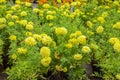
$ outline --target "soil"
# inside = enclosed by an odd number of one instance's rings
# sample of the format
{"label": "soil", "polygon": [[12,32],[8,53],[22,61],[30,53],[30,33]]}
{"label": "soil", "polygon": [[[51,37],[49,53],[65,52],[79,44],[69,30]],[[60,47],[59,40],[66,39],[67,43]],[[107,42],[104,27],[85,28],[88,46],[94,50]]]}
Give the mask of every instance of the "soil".
{"label": "soil", "polygon": [[7,80],[7,75],[3,73],[0,73],[0,80]]}
{"label": "soil", "polygon": [[3,72],[4,70],[2,65],[0,65],[0,80],[7,80],[7,75],[4,73]]}

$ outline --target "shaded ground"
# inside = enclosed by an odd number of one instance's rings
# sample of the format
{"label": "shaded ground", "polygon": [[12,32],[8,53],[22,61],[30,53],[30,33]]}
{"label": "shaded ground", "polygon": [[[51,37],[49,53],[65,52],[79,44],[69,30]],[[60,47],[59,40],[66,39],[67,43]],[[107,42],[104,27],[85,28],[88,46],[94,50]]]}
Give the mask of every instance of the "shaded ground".
{"label": "shaded ground", "polygon": [[0,73],[0,80],[7,80],[7,75],[3,73]]}
{"label": "shaded ground", "polygon": [[2,65],[0,65],[0,80],[7,80],[7,75],[4,73],[3,72],[4,70]]}

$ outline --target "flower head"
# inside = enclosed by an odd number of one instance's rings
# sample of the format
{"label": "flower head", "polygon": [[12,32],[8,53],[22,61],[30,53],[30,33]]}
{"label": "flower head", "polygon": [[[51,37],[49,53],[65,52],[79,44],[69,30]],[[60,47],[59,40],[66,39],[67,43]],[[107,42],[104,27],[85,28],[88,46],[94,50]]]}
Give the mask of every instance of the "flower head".
{"label": "flower head", "polygon": [[50,8],[50,5],[48,4],[43,4],[43,6],[42,7],[46,9]]}
{"label": "flower head", "polygon": [[51,15],[47,15],[46,18],[48,20],[53,20],[54,18],[55,17]]}
{"label": "flower head", "polygon": [[92,26],[92,22],[88,21],[86,23],[89,28],[93,27]]}
{"label": "flower head", "polygon": [[12,41],[15,41],[16,40],[16,36],[14,35],[12,35],[8,38]]}
{"label": "flower head", "polygon": [[7,25],[3,24],[0,24],[0,29],[6,28],[4,27]]}
{"label": "flower head", "polygon": [[82,32],[81,31],[77,31],[76,30],[75,35],[78,36],[82,35]]}
{"label": "flower head", "polygon": [[24,11],[23,11],[19,14],[22,16],[26,16],[28,14]]}
{"label": "flower head", "polygon": [[31,7],[32,5],[30,2],[26,2],[25,4],[27,7]]}
{"label": "flower head", "polygon": [[117,23],[113,25],[113,28],[120,29],[120,22],[117,22]]}
{"label": "flower head", "polygon": [[34,46],[37,42],[36,41],[33,37],[29,37],[25,39],[25,43],[30,46]]}
{"label": "flower head", "polygon": [[97,20],[102,23],[106,22],[105,21],[104,17],[98,17]]}
{"label": "flower head", "polygon": [[14,53],[15,54],[12,54],[11,58],[15,60],[17,57],[18,56]]}
{"label": "flower head", "polygon": [[113,47],[116,52],[120,52],[120,42],[116,42]]}
{"label": "flower head", "polygon": [[61,65],[59,66],[60,65],[56,65],[55,67],[57,71],[62,71],[63,70]]}
{"label": "flower head", "polygon": [[42,59],[41,60],[41,64],[46,67],[49,66],[52,60],[51,57],[46,57]]}
{"label": "flower head", "polygon": [[117,74],[116,77],[116,79],[120,80],[120,74]]}
{"label": "flower head", "polygon": [[88,46],[83,46],[82,48],[82,52],[85,53],[90,53],[91,50],[90,49]]}
{"label": "flower head", "polygon": [[18,53],[21,54],[26,54],[27,53],[27,49],[22,47],[21,47],[17,49]]}
{"label": "flower head", "polygon": [[73,38],[68,40],[69,43],[78,45],[79,44],[76,38]]}
{"label": "flower head", "polygon": [[115,37],[111,38],[110,38],[108,42],[112,44],[116,44],[114,43],[119,42],[119,39]]}
{"label": "flower head", "polygon": [[14,22],[9,22],[8,25],[10,26],[14,26]]}
{"label": "flower head", "polygon": [[43,36],[41,40],[44,45],[49,45],[52,41],[51,37],[46,35],[47,36]]}
{"label": "flower head", "polygon": [[96,30],[97,33],[102,33],[104,29],[102,26],[99,26]]}
{"label": "flower head", "polygon": [[82,35],[78,37],[77,40],[79,44],[86,44],[87,40],[86,42],[86,36]]}
{"label": "flower head", "polygon": [[29,24],[27,24],[25,28],[28,30],[33,30],[33,25]]}
{"label": "flower head", "polygon": [[67,34],[67,29],[64,27],[59,27],[55,29],[55,33],[58,35],[63,35]]}
{"label": "flower head", "polygon": [[42,57],[49,57],[50,55],[50,51],[49,47],[43,47],[40,49],[40,53]]}
{"label": "flower head", "polygon": [[76,60],[81,60],[83,56],[81,55],[83,54],[80,54],[76,53],[78,54],[74,54],[73,58]]}
{"label": "flower head", "polygon": [[65,43],[65,47],[70,48],[72,48],[72,44],[71,43],[67,43],[66,45]]}
{"label": "flower head", "polygon": [[6,23],[6,19],[4,18],[0,18],[0,24],[2,24]]}

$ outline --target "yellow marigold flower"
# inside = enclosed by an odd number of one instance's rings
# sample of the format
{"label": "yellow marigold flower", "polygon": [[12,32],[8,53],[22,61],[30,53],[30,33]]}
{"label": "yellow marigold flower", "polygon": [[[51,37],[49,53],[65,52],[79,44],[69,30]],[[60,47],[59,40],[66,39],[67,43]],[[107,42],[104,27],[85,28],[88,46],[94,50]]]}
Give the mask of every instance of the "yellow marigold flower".
{"label": "yellow marigold flower", "polygon": [[115,37],[111,38],[110,38],[108,42],[112,44],[116,44],[114,43],[119,42],[119,39]]}
{"label": "yellow marigold flower", "polygon": [[83,46],[82,48],[82,52],[85,53],[90,53],[91,49],[87,46]]}
{"label": "yellow marigold flower", "polygon": [[94,35],[94,32],[93,32],[89,30],[88,29],[87,34]]}
{"label": "yellow marigold flower", "polygon": [[7,14],[12,14],[14,12],[11,10],[6,11]]}
{"label": "yellow marigold flower", "polygon": [[51,7],[50,6],[49,4],[43,4],[43,6],[42,7],[47,9]]}
{"label": "yellow marigold flower", "polygon": [[18,53],[22,54],[26,54],[27,53],[27,49],[22,47],[21,47],[17,49]]}
{"label": "yellow marigold flower", "polygon": [[47,34],[41,34],[42,35],[40,35],[42,39],[44,36],[47,36]]}
{"label": "yellow marigold flower", "polygon": [[5,0],[0,0],[0,3],[5,3],[7,1]]}
{"label": "yellow marigold flower", "polygon": [[29,2],[27,2],[26,1],[25,6],[30,7],[33,5]]}
{"label": "yellow marigold flower", "polygon": [[64,27],[59,27],[55,29],[55,33],[58,35],[63,35],[67,34],[67,29]]}
{"label": "yellow marigold flower", "polygon": [[59,3],[63,2],[61,0],[57,0],[58,4]]}
{"label": "yellow marigold flower", "polygon": [[20,23],[21,25],[26,26],[27,24],[27,20],[21,20]]}
{"label": "yellow marigold flower", "polygon": [[64,12],[60,15],[63,16],[69,17],[69,14],[66,12]]}
{"label": "yellow marigold flower", "polygon": [[120,29],[120,22],[117,22],[117,23],[113,25],[113,28]]}
{"label": "yellow marigold flower", "polygon": [[71,6],[76,6],[77,4],[77,2],[73,2],[72,1]]}
{"label": "yellow marigold flower", "polygon": [[20,18],[18,16],[14,15],[13,14],[12,19],[18,20]]}
{"label": "yellow marigold flower", "polygon": [[15,60],[16,60],[17,56],[15,53],[13,54],[12,54],[11,58]]}
{"label": "yellow marigold flower", "polygon": [[102,33],[104,29],[102,26],[99,26],[96,30],[97,33]]}
{"label": "yellow marigold flower", "polygon": [[45,36],[41,39],[43,44],[45,45],[49,45],[52,41],[51,37],[49,36]]}
{"label": "yellow marigold flower", "polygon": [[21,1],[17,0],[14,2],[17,4],[21,4]]}
{"label": "yellow marigold flower", "polygon": [[25,35],[28,36],[32,36],[32,32],[26,32]]}
{"label": "yellow marigold flower", "polygon": [[74,54],[73,58],[76,60],[81,60],[83,56],[81,55],[83,54]]}
{"label": "yellow marigold flower", "polygon": [[86,23],[89,28],[93,27],[92,26],[92,22],[88,21]]}
{"label": "yellow marigold flower", "polygon": [[53,23],[50,23],[48,24],[50,28],[51,27],[53,26]]}
{"label": "yellow marigold flower", "polygon": [[16,36],[14,35],[12,35],[8,38],[12,41],[15,41],[16,40]]}
{"label": "yellow marigold flower", "polygon": [[55,17],[51,15],[47,15],[46,18],[48,20],[53,20],[54,18]]}
{"label": "yellow marigold flower", "polygon": [[90,45],[92,49],[97,50],[99,48],[98,45],[94,44],[92,44]]}
{"label": "yellow marigold flower", "polygon": [[40,13],[39,16],[43,17],[43,14]]}
{"label": "yellow marigold flower", "polygon": [[29,22],[28,23],[28,24],[33,25],[35,24],[31,21]]}
{"label": "yellow marigold flower", "polygon": [[74,33],[78,36],[82,35],[82,32],[81,31],[77,31]]}
{"label": "yellow marigold flower", "polygon": [[11,10],[16,11],[17,10],[14,5],[13,7],[12,5]]}
{"label": "yellow marigold flower", "polygon": [[104,23],[105,22],[104,17],[98,17],[97,20],[102,23]]}
{"label": "yellow marigold flower", "polygon": [[64,72],[67,72],[68,71],[67,67],[65,67],[61,70]]}
{"label": "yellow marigold flower", "polygon": [[52,14],[56,14],[56,11],[52,11]]}
{"label": "yellow marigold flower", "polygon": [[78,45],[79,44],[76,38],[73,38],[68,40],[69,43]]}
{"label": "yellow marigold flower", "polygon": [[20,9],[21,6],[18,4],[16,4],[15,7],[16,9]]}
{"label": "yellow marigold flower", "polygon": [[34,7],[33,12],[38,13],[39,11],[39,9],[38,8],[35,8]]}
{"label": "yellow marigold flower", "polygon": [[103,12],[102,15],[102,17],[105,17],[109,14],[107,12]]}
{"label": "yellow marigold flower", "polygon": [[77,40],[79,44],[86,44],[87,40],[86,42],[86,36],[82,35],[78,37]]}
{"label": "yellow marigold flower", "polygon": [[74,14],[70,14],[69,17],[72,19],[74,19],[75,15]]}
{"label": "yellow marigold flower", "polygon": [[116,6],[119,6],[119,1],[115,1],[112,3]]}
{"label": "yellow marigold flower", "polygon": [[60,66],[56,65],[55,67],[57,71],[63,71],[61,64]]}
{"label": "yellow marigold flower", "polygon": [[105,6],[105,9],[109,9],[110,7],[109,6]]}
{"label": "yellow marigold flower", "polygon": [[41,60],[41,64],[46,67],[49,66],[52,60],[51,57],[46,57],[42,59]]}
{"label": "yellow marigold flower", "polygon": [[29,30],[33,30],[33,25],[29,24],[27,24],[25,28],[25,29]]}
{"label": "yellow marigold flower", "polygon": [[12,15],[11,14],[7,14],[5,17],[8,19],[12,17]]}
{"label": "yellow marigold flower", "polygon": [[117,13],[120,13],[120,10],[117,10]]}
{"label": "yellow marigold flower", "polygon": [[96,23],[98,21],[94,19],[93,22]]}
{"label": "yellow marigold flower", "polygon": [[34,38],[39,41],[43,40],[42,39],[42,37],[38,34],[33,34],[33,38]]}
{"label": "yellow marigold flower", "polygon": [[65,43],[65,47],[70,48],[72,48],[72,44],[70,43],[66,44]]}
{"label": "yellow marigold flower", "polygon": [[113,47],[116,52],[120,52],[120,42],[116,42]]}
{"label": "yellow marigold flower", "polygon": [[37,44],[36,40],[32,37],[29,37],[25,39],[25,43],[30,46],[33,46]]}
{"label": "yellow marigold flower", "polygon": [[88,16],[84,15],[81,17],[85,18]]}
{"label": "yellow marigold flower", "polygon": [[6,28],[4,27],[7,25],[3,24],[0,24],[0,29]]}
{"label": "yellow marigold flower", "polygon": [[19,14],[22,16],[26,16],[28,14],[24,11],[23,11]]}
{"label": "yellow marigold flower", "polygon": [[40,49],[40,53],[43,58],[45,57],[49,57],[50,55],[50,51],[49,47],[43,47]]}
{"label": "yellow marigold flower", "polygon": [[6,19],[4,18],[0,18],[0,24],[2,24],[6,23]]}
{"label": "yellow marigold flower", "polygon": [[9,22],[8,25],[10,26],[14,26],[14,22]]}
{"label": "yellow marigold flower", "polygon": [[39,14],[43,14],[45,12],[43,10],[39,10]]}
{"label": "yellow marigold flower", "polygon": [[47,11],[48,16],[49,15],[52,15],[52,11]]}
{"label": "yellow marigold flower", "polygon": [[56,59],[60,59],[60,55],[58,53],[54,53],[55,60]]}
{"label": "yellow marigold flower", "polygon": [[72,33],[71,35],[70,33],[70,38],[76,38],[77,36],[77,34],[76,33]]}
{"label": "yellow marigold flower", "polygon": [[114,77],[116,77],[116,79],[120,80],[120,74],[118,74]]}

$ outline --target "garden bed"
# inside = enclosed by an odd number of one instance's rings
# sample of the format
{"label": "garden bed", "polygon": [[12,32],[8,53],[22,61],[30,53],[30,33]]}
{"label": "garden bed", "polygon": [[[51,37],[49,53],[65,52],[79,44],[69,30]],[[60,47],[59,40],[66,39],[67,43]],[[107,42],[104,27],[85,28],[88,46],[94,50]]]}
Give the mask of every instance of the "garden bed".
{"label": "garden bed", "polygon": [[69,3],[65,2],[62,3],[61,0],[56,1],[57,5],[52,4],[51,0],[46,3],[38,5],[39,4],[33,4],[29,2],[21,1],[18,0],[14,3],[10,2],[6,2],[5,0],[1,0],[0,3],[0,64],[3,64],[0,67],[0,80],[7,80],[5,79],[12,80],[90,80],[120,80],[120,31],[119,33],[120,27],[120,1],[105,0],[101,1],[100,0],[82,1],[71,2],[72,0]]}

